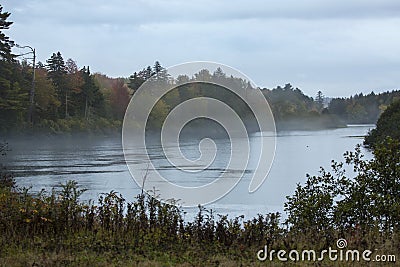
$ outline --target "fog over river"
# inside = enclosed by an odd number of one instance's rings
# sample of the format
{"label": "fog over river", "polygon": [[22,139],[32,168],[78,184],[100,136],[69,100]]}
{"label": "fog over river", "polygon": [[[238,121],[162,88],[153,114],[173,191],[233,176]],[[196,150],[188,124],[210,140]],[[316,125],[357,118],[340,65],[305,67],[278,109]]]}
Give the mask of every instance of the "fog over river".
{"label": "fog over river", "polygon": [[[119,136],[111,137],[63,136],[65,137],[35,137],[12,139],[8,139],[9,148],[4,165],[14,173],[18,185],[22,187],[31,187],[32,191],[37,192],[43,188],[50,190],[69,180],[76,180],[81,187],[88,189],[82,196],[82,200],[97,199],[100,193],[104,193],[113,190],[122,194],[124,198],[130,201],[140,192],[140,188],[133,180],[126,165]],[[285,196],[293,194],[297,183],[305,181],[306,173],[317,174],[320,166],[329,169],[331,160],[342,160],[343,153],[348,150],[353,150],[356,145],[362,143],[362,137],[375,125],[350,125],[346,128],[312,131],[283,131],[277,133],[275,159],[269,174],[262,186],[254,193],[248,193],[248,188],[252,171],[256,164],[250,160],[249,166],[245,171],[245,175],[234,189],[224,197],[206,207],[211,208],[220,214],[227,214],[231,216],[244,215],[248,218],[260,213],[275,212],[283,212],[283,205],[286,200]],[[230,171],[232,176],[237,175],[235,170],[224,170],[230,154],[230,140],[225,138],[213,139],[218,149],[217,156],[211,167],[198,173],[189,179],[186,173],[166,165],[162,147],[156,143],[148,147],[154,165],[173,182],[187,186],[193,186],[208,183],[219,176],[224,171]],[[185,138],[180,141],[181,151],[188,157],[196,158],[199,153],[198,146],[199,140]],[[272,136],[255,133],[250,136],[250,144],[260,138],[273,138]],[[136,159],[139,165],[146,155],[137,155]],[[192,216],[196,209],[187,209],[188,216]],[[370,158],[372,154],[363,148],[366,158]]]}

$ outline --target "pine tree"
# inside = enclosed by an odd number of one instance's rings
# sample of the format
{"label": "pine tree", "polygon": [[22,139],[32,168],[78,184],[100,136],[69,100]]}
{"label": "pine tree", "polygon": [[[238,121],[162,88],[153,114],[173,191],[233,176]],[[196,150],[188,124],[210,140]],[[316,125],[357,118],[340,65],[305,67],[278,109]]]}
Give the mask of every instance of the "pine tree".
{"label": "pine tree", "polygon": [[7,21],[7,20],[11,13],[3,12],[3,8],[0,4],[0,124],[2,129],[6,128],[22,120],[22,114],[25,109],[27,103],[26,102],[28,95],[21,87],[19,79],[23,77],[17,77],[17,68],[19,68],[19,64],[14,61],[14,56],[11,52],[11,48],[14,43],[2,31],[9,29],[13,22]]}
{"label": "pine tree", "polygon": [[154,73],[152,70],[152,69],[149,65],[144,71],[145,78],[146,80],[150,78]]}
{"label": "pine tree", "polygon": [[51,79],[57,91],[59,99],[62,104],[62,108],[64,108],[65,112],[65,118],[69,117],[68,116],[68,89],[67,85],[66,78],[67,71],[65,63],[62,56],[60,52],[57,52],[52,55],[50,59],[47,60],[48,77]]}
{"label": "pine tree", "polygon": [[128,87],[133,90],[133,93],[135,93],[138,88],[144,83],[145,79],[136,72],[134,72],[134,74],[129,77]]}
{"label": "pine tree", "polygon": [[98,107],[101,101],[98,101],[103,98],[99,90],[99,88],[95,83],[93,75],[90,74],[90,70],[88,65],[87,69],[85,66],[81,71],[81,72],[83,79],[82,93],[84,96],[85,102],[84,115],[85,119],[89,118],[90,111],[90,107],[97,101]]}
{"label": "pine tree", "polygon": [[154,65],[153,72],[153,73],[155,76],[155,78],[159,86],[165,86],[165,85],[168,81],[170,77],[165,68],[161,66],[160,62],[158,61],[156,61]]}
{"label": "pine tree", "polygon": [[163,68],[160,63],[159,61],[156,61],[154,65],[153,70],[155,74],[158,74]]}
{"label": "pine tree", "polygon": [[322,92],[320,91],[318,91],[317,94],[315,101],[317,105],[318,110],[322,110],[322,109],[324,105],[324,96]]}
{"label": "pine tree", "polygon": [[75,116],[79,114],[82,109],[80,108],[83,106],[83,102],[81,98],[81,94],[83,83],[83,78],[81,73],[77,66],[76,62],[70,58],[65,63],[67,73],[65,77],[66,81],[66,89],[69,93],[68,98],[68,116]]}
{"label": "pine tree", "polygon": [[11,52],[11,48],[14,44],[15,43],[8,38],[3,32],[3,30],[7,30],[11,26],[13,22],[7,21],[8,17],[10,16],[10,12],[3,12],[3,8],[0,3],[0,60],[5,60],[3,59],[9,60],[13,59],[13,56]]}
{"label": "pine tree", "polygon": [[226,75],[220,67],[219,67],[214,71],[213,75],[213,79],[217,82],[220,82],[224,80],[225,78],[226,80]]}

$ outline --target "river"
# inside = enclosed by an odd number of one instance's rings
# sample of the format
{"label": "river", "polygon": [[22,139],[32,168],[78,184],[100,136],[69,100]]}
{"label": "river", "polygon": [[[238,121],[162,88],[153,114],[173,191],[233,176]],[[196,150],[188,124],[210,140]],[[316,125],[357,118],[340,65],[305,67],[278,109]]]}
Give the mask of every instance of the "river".
{"label": "river", "polygon": [[[18,185],[22,187],[30,187],[33,192],[38,192],[43,188],[50,190],[69,180],[76,180],[81,187],[88,189],[82,196],[82,200],[97,199],[100,193],[108,192],[112,190],[119,192],[128,200],[132,200],[141,190],[132,178],[125,163],[121,145],[121,137],[106,137],[64,136],[62,137],[36,137],[12,139],[7,140],[10,149],[5,158],[5,164],[9,170],[14,173]],[[350,125],[346,128],[312,131],[282,131],[277,134],[275,159],[269,174],[262,186],[253,194],[248,193],[249,179],[246,175],[230,193],[216,202],[205,207],[211,209],[220,214],[228,214],[232,216],[243,215],[247,218],[253,217],[258,213],[277,212],[283,212],[283,205],[286,200],[286,196],[293,194],[297,183],[305,181],[306,173],[317,175],[320,165],[329,169],[331,160],[342,160],[344,151],[353,150],[356,145],[362,143],[362,137],[375,125]],[[189,186],[198,184],[199,180],[208,181],[217,177],[226,164],[225,160],[216,160],[211,169],[197,174],[197,178],[191,180],[186,179],[180,171],[159,166],[162,171],[168,170],[171,176],[183,181]],[[184,139],[181,143],[182,150],[186,153],[195,155],[198,151],[198,144],[196,140]],[[223,139],[216,139],[217,148],[223,153],[229,147],[229,140]],[[163,159],[162,148],[156,145],[151,148],[153,158]],[[258,138],[268,138],[259,134],[251,135],[250,144]],[[366,158],[370,158],[372,154],[363,148]],[[194,214],[195,209],[188,209],[188,214]],[[141,161],[141,154],[136,159]]]}

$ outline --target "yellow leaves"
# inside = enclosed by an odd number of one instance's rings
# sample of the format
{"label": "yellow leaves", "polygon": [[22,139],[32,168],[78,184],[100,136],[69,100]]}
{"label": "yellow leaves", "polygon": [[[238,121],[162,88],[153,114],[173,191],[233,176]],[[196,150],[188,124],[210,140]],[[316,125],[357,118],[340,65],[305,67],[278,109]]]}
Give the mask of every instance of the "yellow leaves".
{"label": "yellow leaves", "polygon": [[53,221],[49,219],[44,217],[41,217],[40,219],[45,222],[51,222]]}
{"label": "yellow leaves", "polygon": [[31,219],[27,218],[23,220],[27,223],[30,223],[31,221]]}
{"label": "yellow leaves", "polygon": [[[18,210],[22,213],[27,213],[27,210],[25,208],[21,208]],[[32,209],[32,214],[34,215],[39,213],[38,210],[34,209],[33,211]]]}

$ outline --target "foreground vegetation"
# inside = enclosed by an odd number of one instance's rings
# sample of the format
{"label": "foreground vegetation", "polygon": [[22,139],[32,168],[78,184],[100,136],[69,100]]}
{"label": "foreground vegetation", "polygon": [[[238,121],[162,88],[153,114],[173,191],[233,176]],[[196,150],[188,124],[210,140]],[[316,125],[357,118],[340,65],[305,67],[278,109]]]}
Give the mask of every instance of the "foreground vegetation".
{"label": "foreground vegetation", "polygon": [[383,141],[388,137],[392,138],[392,139],[400,141],[400,99],[391,104],[385,111],[379,119],[376,125],[376,128],[371,130],[368,134],[365,139],[364,144],[372,148]]}

